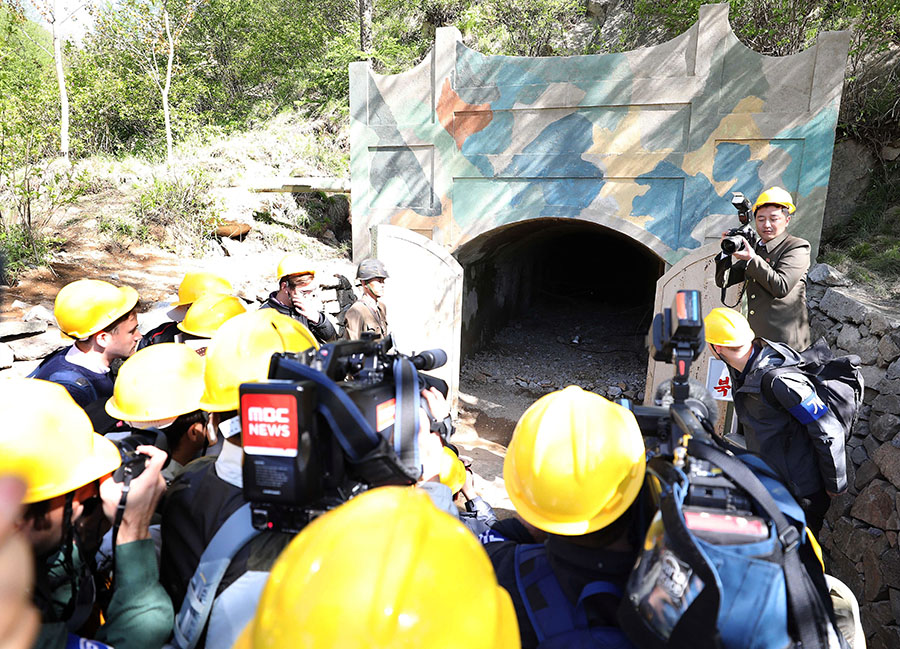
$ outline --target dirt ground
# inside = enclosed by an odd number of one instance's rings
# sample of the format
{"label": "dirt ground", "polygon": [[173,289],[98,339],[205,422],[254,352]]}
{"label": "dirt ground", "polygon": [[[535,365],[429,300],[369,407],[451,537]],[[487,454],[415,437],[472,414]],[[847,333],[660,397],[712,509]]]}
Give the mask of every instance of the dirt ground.
{"label": "dirt ground", "polygon": [[460,406],[455,441],[473,460],[473,469],[478,476],[476,486],[501,516],[510,515],[512,508],[502,484],[502,462],[517,421],[529,406],[542,396],[572,384],[612,398],[625,396],[642,401],[647,362],[645,335],[650,307],[622,307],[614,305],[557,303],[530,310],[515,323],[499,331],[489,345],[463,362],[460,379]]}

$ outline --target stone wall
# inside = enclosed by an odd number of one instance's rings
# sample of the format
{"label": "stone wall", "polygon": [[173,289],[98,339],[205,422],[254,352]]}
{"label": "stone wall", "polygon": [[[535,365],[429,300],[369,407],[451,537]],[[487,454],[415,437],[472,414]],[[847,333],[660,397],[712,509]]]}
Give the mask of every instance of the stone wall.
{"label": "stone wall", "polygon": [[861,609],[864,629],[870,649],[894,649],[900,645],[900,549],[897,544],[900,527],[900,388],[900,306],[874,300],[830,266],[819,264],[809,272],[808,298],[813,338],[823,336],[837,353],[857,354],[861,359],[866,388],[862,413],[847,446],[849,491],[833,501],[820,537],[828,570],[847,584],[857,596]]}

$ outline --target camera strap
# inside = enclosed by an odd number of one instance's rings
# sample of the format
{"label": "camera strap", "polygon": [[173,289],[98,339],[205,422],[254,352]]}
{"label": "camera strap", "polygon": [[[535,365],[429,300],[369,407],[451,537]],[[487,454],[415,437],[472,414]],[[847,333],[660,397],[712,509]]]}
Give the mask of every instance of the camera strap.
{"label": "camera strap", "polygon": [[417,438],[419,429],[419,412],[420,402],[418,373],[409,359],[397,358],[393,364],[393,373],[395,384],[395,415],[392,434],[394,451],[401,463],[409,467],[420,467]]}
{"label": "camera strap", "polygon": [[793,621],[796,625],[803,647],[829,647],[828,636],[822,636],[818,622],[829,617],[801,561],[799,554],[801,534],[787,519],[772,496],[759,479],[744,463],[720,450],[691,438],[688,444],[688,454],[706,460],[719,467],[753,498],[775,525],[778,537],[783,549],[785,580]]}

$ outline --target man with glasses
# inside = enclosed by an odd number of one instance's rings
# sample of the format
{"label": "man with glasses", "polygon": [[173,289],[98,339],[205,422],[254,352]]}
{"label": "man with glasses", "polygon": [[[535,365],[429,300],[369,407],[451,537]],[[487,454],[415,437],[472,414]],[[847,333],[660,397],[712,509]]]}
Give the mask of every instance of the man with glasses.
{"label": "man with glasses", "polygon": [[338,337],[334,326],[324,312],[322,302],[318,295],[318,287],[315,280],[315,271],[307,260],[297,255],[286,255],[279,264],[277,274],[280,290],[272,292],[261,308],[272,308],[285,315],[292,317],[310,330],[320,344],[333,341]]}
{"label": "man with glasses", "polygon": [[723,252],[716,259],[716,284],[721,288],[743,283],[747,299],[749,324],[757,336],[778,342],[784,342],[794,349],[803,350],[810,346],[809,319],[806,302],[806,281],[810,260],[810,242],[785,232],[795,208],[790,194],[782,187],[772,187],[761,193],[754,205],[755,226],[760,239],[753,245],[745,245],[730,255]]}

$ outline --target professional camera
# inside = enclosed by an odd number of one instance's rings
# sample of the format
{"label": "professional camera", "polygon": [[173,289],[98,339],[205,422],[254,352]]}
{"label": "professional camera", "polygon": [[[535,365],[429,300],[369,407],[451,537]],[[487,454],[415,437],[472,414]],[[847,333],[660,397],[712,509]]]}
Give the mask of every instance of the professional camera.
{"label": "professional camera", "polygon": [[283,353],[272,355],[267,382],[243,384],[240,388],[240,411],[243,451],[243,490],[245,499],[252,503],[252,520],[255,528],[297,532],[312,518],[371,486],[415,484],[421,472],[416,441],[419,424],[419,391],[434,384],[446,393],[446,383],[417,373],[442,366],[447,360],[443,350],[430,350],[410,357],[392,350],[392,338],[360,340],[334,343],[300,353]]}
{"label": "professional camera", "polygon": [[740,192],[732,192],[732,205],[737,209],[739,221],[742,225],[737,228],[730,229],[722,240],[721,245],[722,251],[729,255],[735,252],[743,249],[748,245],[752,247],[756,244],[758,237],[751,223],[751,205],[748,199]]}
{"label": "professional camera", "polygon": [[[673,306],[654,316],[648,342],[653,359],[674,365],[675,373],[671,383],[671,405],[637,406],[624,399],[618,402],[633,411],[652,457],[649,468],[671,481],[677,473],[687,491],[684,503],[686,511],[697,511],[706,521],[720,519],[722,533],[728,536],[737,531],[723,523],[734,520],[734,516],[752,516],[750,499],[709,462],[687,455],[688,440],[715,446],[723,444],[714,433],[711,421],[715,416],[704,402],[692,395],[689,375],[691,364],[705,347],[699,291],[683,289],[676,294]],[[718,533],[698,530],[698,534],[716,537]],[[753,525],[753,539],[760,527]],[[694,384],[702,392],[706,388]]]}

